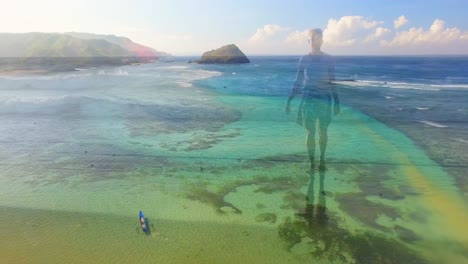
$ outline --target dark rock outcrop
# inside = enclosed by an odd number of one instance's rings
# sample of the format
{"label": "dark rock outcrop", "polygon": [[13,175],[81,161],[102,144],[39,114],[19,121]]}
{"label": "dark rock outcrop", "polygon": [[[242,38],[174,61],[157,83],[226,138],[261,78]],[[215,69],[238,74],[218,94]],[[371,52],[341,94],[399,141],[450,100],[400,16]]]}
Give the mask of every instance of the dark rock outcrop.
{"label": "dark rock outcrop", "polygon": [[246,56],[235,44],[230,44],[217,49],[209,51],[204,53],[201,58],[196,62],[200,64],[233,64],[246,63],[250,63],[249,59]]}

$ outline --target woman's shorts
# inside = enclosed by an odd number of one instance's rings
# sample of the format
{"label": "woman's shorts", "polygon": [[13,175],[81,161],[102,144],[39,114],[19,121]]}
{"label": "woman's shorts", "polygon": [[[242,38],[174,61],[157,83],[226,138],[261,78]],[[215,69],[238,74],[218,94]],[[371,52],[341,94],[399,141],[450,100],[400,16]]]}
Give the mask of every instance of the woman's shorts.
{"label": "woman's shorts", "polygon": [[298,124],[309,130],[314,130],[317,122],[320,128],[326,128],[331,122],[331,96],[327,96],[303,98],[299,106],[296,121]]}

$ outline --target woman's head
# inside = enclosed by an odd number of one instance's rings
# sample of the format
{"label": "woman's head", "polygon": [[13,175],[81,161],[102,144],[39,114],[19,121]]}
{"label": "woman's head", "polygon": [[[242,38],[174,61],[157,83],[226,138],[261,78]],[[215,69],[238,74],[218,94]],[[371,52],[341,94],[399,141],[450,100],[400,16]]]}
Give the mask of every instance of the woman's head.
{"label": "woman's head", "polygon": [[308,33],[308,38],[309,44],[314,51],[320,51],[321,46],[323,42],[323,33],[321,29],[317,28],[313,29],[310,29]]}

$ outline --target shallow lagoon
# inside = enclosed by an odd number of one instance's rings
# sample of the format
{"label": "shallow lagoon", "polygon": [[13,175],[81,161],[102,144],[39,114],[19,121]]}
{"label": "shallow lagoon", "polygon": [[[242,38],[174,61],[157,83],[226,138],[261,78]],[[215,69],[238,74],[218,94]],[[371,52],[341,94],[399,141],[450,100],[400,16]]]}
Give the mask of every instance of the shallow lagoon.
{"label": "shallow lagoon", "polygon": [[[425,150],[402,132],[368,115],[343,98],[342,113],[334,119],[329,129],[328,170],[308,172],[304,131],[294,123],[294,115],[284,115],[285,94],[294,76],[295,59],[284,61],[285,71],[277,71],[271,64],[253,63],[249,66],[205,67],[179,62],[149,64],[37,76],[5,77],[0,78],[1,160],[0,186],[1,202],[0,226],[2,231],[1,254],[9,263],[117,262],[168,263],[294,263],[315,261],[329,263],[468,263],[468,217],[466,192],[457,175],[452,175]],[[154,225],[149,236],[134,228],[138,221],[137,214],[140,208]],[[270,85],[276,88],[275,93],[260,95],[249,92],[247,84],[253,80],[265,92]]]}

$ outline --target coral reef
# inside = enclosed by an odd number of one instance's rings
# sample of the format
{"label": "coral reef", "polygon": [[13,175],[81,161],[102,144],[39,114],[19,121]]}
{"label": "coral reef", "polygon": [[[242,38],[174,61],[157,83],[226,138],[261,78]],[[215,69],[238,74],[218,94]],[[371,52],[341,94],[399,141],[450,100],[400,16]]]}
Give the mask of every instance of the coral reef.
{"label": "coral reef", "polygon": [[257,215],[255,219],[258,222],[265,222],[273,224],[276,223],[277,219],[277,215],[273,213],[264,213]]}
{"label": "coral reef", "polygon": [[287,249],[291,251],[297,246],[301,244],[309,249],[309,253],[316,258],[332,263],[383,263],[387,264],[398,263],[409,263],[420,264],[428,262],[414,251],[398,241],[385,238],[375,234],[367,232],[352,232],[340,227],[333,216],[326,224],[313,218],[307,218],[297,217],[294,219],[287,217],[278,227],[278,235],[285,243]]}

